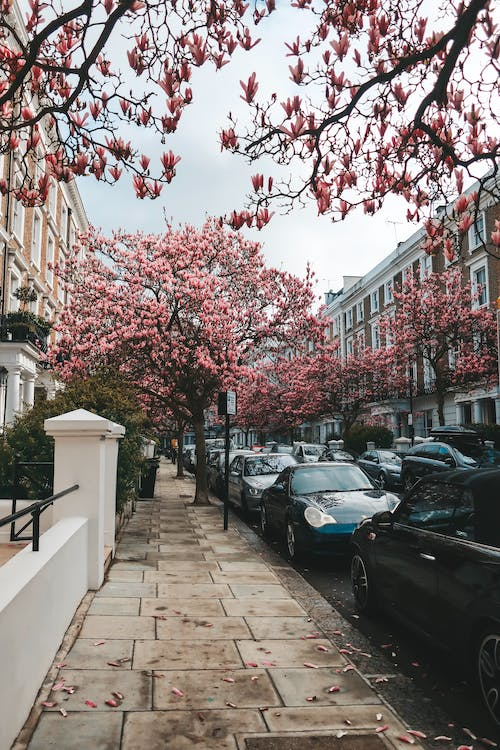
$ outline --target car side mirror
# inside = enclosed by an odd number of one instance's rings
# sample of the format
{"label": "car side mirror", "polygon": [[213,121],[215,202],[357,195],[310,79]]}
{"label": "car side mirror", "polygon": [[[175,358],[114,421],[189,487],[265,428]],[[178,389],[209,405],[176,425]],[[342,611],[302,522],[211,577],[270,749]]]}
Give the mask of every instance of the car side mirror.
{"label": "car side mirror", "polygon": [[273,492],[277,493],[278,494],[284,494],[285,492],[285,486],[281,483],[276,483],[278,484],[273,484],[271,488]]}
{"label": "car side mirror", "polygon": [[393,514],[389,511],[381,511],[374,514],[371,520],[374,527],[381,529],[387,529],[392,528],[393,524]]}

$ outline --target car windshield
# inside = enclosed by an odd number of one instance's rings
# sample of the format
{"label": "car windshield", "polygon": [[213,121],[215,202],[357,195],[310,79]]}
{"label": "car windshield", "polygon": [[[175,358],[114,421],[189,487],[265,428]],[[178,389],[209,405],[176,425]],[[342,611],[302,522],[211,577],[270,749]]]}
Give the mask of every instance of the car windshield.
{"label": "car windshield", "polygon": [[461,445],[457,450],[461,453],[464,463],[469,464],[473,466],[477,465],[482,466],[500,466],[500,451],[496,450],[493,448],[488,448],[483,445],[471,445],[465,446]]}
{"label": "car windshield", "polygon": [[373,486],[367,476],[356,465],[344,464],[346,465],[330,466],[325,465],[303,468],[293,472],[291,483],[291,492],[295,495],[311,494],[320,492],[337,491],[373,490]]}
{"label": "car windshield", "polygon": [[325,446],[319,445],[307,445],[303,447],[303,451],[305,455],[312,456],[318,456],[322,454],[326,450]]}
{"label": "car windshield", "polygon": [[291,456],[285,455],[278,455],[268,454],[265,456],[261,456],[254,458],[247,459],[245,463],[245,476],[260,476],[280,473],[283,469],[290,465],[297,463]]}
{"label": "car windshield", "polygon": [[381,462],[385,463],[402,464],[402,459],[398,454],[388,451],[380,451],[379,455]]}

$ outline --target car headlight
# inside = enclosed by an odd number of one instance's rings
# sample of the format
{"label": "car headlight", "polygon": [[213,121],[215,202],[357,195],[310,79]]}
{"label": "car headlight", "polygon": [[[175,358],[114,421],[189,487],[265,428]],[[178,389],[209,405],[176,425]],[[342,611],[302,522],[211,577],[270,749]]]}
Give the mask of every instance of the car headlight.
{"label": "car headlight", "polygon": [[400,498],[399,498],[395,495],[390,493],[386,493],[386,498],[388,505],[389,510],[393,511],[399,504],[400,502]]}
{"label": "car headlight", "polygon": [[262,493],[262,489],[258,489],[253,487],[249,487],[248,490],[249,494],[253,496],[257,496],[261,494]]}
{"label": "car headlight", "polygon": [[305,509],[304,516],[309,525],[315,528],[319,528],[325,525],[334,524],[338,523],[333,517],[314,507],[310,506]]}

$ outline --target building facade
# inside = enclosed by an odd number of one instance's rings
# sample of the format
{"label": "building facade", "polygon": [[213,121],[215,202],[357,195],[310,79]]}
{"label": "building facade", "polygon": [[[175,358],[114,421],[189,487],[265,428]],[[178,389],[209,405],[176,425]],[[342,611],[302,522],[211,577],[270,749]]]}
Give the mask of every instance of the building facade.
{"label": "building facade", "polygon": [[[424,230],[417,231],[405,241],[398,243],[395,250],[363,277],[345,276],[342,289],[336,292],[330,291],[325,294],[327,335],[331,342],[337,342],[339,356],[346,357],[358,347],[377,349],[385,345],[379,326],[380,316],[388,316],[395,307],[393,289],[400,287],[407,273],[426,275],[431,272],[441,272],[452,264],[459,266],[464,280],[481,292],[475,305],[495,308],[500,291],[500,263],[491,244],[491,234],[495,229],[495,220],[500,220],[500,204],[492,198],[494,191],[482,193],[477,217],[461,246],[461,250],[450,265],[442,254],[431,256],[423,251]],[[421,362],[416,362],[409,371],[409,392],[406,398],[367,405],[365,416],[367,421],[384,425],[391,429],[395,436],[410,436],[412,423],[415,435],[427,436],[432,428],[438,425],[437,398],[433,388],[432,375]],[[448,391],[445,402],[445,423],[450,425],[480,423],[500,423],[500,393],[498,385],[488,388],[481,381],[466,388],[453,388]],[[315,438],[322,441],[333,433],[340,434],[342,430],[340,420],[325,422],[313,425]]]}
{"label": "building facade", "polygon": [[[42,157],[37,164],[27,165],[23,158],[23,146],[26,136],[21,133],[16,147],[0,156],[0,179],[7,188],[0,197],[0,431],[13,422],[14,417],[32,407],[38,389],[43,389],[50,396],[57,386],[50,373],[43,365],[43,354],[53,333],[49,328],[66,302],[64,288],[54,271],[54,266],[62,266],[78,233],[85,230],[89,224],[75,181],[60,184],[51,178],[46,202],[43,206],[27,207],[15,198],[10,188],[20,185],[25,171],[30,168],[37,179],[44,174]],[[19,7],[14,3],[11,12],[18,28],[24,30],[23,20]],[[40,153],[43,157],[44,129],[41,122],[40,132]]]}

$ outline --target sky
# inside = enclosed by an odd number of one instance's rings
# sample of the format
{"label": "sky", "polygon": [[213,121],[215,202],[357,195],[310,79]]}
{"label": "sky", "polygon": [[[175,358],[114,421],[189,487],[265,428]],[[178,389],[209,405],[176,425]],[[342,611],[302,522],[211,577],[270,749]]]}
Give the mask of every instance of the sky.
{"label": "sky", "polygon": [[[201,226],[208,215],[221,216],[244,207],[245,197],[251,190],[251,175],[260,172],[270,174],[266,165],[245,163],[242,158],[220,150],[218,131],[227,124],[227,114],[230,110],[244,121],[245,106],[240,99],[240,79],[245,80],[255,70],[260,84],[259,93],[278,91],[280,97],[302,93],[290,82],[288,67],[291,60],[284,55],[284,39],[293,39],[300,30],[293,25],[303,14],[284,9],[272,15],[251,34],[264,38],[249,54],[238,50],[230,64],[217,73],[210,67],[195,70],[192,83],[194,102],[184,111],[177,133],[168,137],[166,144],[152,143],[153,136],[145,132],[143,144],[136,139],[132,142],[154,159],[170,149],[181,157],[174,180],[164,187],[160,197],[154,201],[137,199],[131,185],[131,178],[125,175],[112,187],[96,181],[94,177],[81,178],[78,184],[90,223],[109,233],[114,229],[160,233],[164,230],[166,218],[175,225],[186,223]],[[362,276],[393,250],[398,242],[410,236],[417,228],[405,221],[406,204],[394,197],[376,216],[366,216],[361,211],[336,224],[327,216],[318,216],[316,207],[297,208],[287,215],[276,213],[269,225],[261,231],[246,230],[244,235],[262,244],[267,264],[304,278],[308,263],[316,276],[316,291],[319,299],[329,290],[340,290],[343,276]]]}

